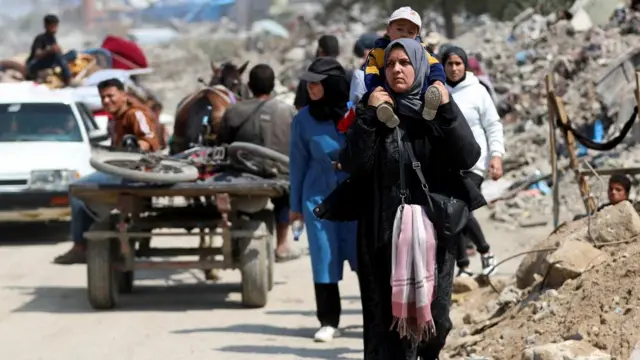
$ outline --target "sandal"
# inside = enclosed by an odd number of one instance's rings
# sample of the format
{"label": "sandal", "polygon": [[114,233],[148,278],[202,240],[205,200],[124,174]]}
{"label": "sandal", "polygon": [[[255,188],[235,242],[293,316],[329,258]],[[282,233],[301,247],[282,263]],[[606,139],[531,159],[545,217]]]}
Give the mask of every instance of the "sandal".
{"label": "sandal", "polygon": [[299,250],[289,250],[284,254],[280,254],[276,252],[275,255],[275,262],[278,263],[283,263],[298,259],[303,256],[303,252]]}

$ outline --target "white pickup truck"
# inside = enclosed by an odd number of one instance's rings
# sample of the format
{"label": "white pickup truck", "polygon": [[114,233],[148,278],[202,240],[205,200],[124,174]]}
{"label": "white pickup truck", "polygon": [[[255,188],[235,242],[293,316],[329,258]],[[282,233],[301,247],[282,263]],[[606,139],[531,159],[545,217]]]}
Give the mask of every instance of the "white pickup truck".
{"label": "white pickup truck", "polygon": [[0,222],[41,222],[67,220],[69,215],[68,198],[68,186],[70,182],[95,171],[88,162],[91,155],[91,143],[105,140],[105,129],[100,130],[90,110],[83,104],[75,101],[73,97],[66,94],[54,92],[45,87],[29,82],[0,84]]}

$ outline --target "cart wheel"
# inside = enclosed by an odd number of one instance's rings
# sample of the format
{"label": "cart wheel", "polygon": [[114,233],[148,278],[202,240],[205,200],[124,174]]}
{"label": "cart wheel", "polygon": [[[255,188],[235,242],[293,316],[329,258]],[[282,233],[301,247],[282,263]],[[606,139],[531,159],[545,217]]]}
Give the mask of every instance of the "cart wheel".
{"label": "cart wheel", "polygon": [[268,233],[267,237],[265,239],[267,243],[268,265],[267,264],[269,287],[269,291],[273,290],[274,284],[275,254],[276,234],[276,227],[275,216],[273,212],[269,210],[263,210],[250,216],[256,221],[265,222]]}
{"label": "cart wheel", "polygon": [[242,289],[242,301],[244,306],[251,307],[263,307],[267,304],[269,282],[267,269],[268,259],[266,242],[262,239],[245,239],[240,240],[241,249],[243,249],[241,263]]}
{"label": "cart wheel", "polygon": [[132,271],[126,271],[118,273],[118,287],[119,293],[125,294],[129,294],[133,292],[134,280],[134,272]]}
{"label": "cart wheel", "polygon": [[242,294],[243,305],[250,307],[263,307],[266,305],[269,291],[272,286],[273,276],[273,265],[270,265],[273,257],[273,245],[274,223],[275,219],[273,213],[265,210],[251,216],[250,226],[254,228],[254,236],[250,239],[245,238],[239,239],[239,243],[241,252]]}
{"label": "cart wheel", "polygon": [[276,241],[273,238],[269,239],[268,237],[267,242],[268,265],[268,290],[270,291],[273,289],[274,285],[274,277],[275,257],[275,250],[274,243],[272,242]]}
{"label": "cart wheel", "polygon": [[[103,240],[91,240],[87,241],[87,280],[88,300],[92,307],[99,310],[110,309],[116,306],[118,295],[118,276],[117,272],[114,268],[117,248],[113,239],[105,239]],[[93,224],[89,231],[109,231],[115,229],[110,217],[109,217]]]}

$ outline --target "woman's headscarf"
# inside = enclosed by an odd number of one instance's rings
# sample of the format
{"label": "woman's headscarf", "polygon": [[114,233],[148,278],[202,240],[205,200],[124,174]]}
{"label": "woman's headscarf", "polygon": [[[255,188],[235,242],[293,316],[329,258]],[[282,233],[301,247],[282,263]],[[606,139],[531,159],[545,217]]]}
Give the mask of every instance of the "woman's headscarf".
{"label": "woman's headscarf", "polygon": [[465,72],[462,78],[457,81],[452,81],[447,78],[447,85],[454,87],[458,84],[462,82],[466,79],[466,72],[469,67],[469,61],[467,53],[461,48],[456,46],[451,46],[444,51],[442,55],[442,64],[445,66],[450,57],[454,55],[459,56],[463,63],[465,67]]}
{"label": "woman's headscarf", "polygon": [[310,66],[307,72],[300,78],[306,81],[321,83],[324,89],[324,94],[322,98],[318,100],[309,100],[308,104],[310,113],[316,120],[321,121],[329,120],[333,121],[337,124],[347,113],[348,107],[350,85],[344,69],[337,60],[329,57],[319,57]]}
{"label": "woman's headscarf", "polygon": [[419,42],[414,39],[403,38],[394,41],[389,44],[385,50],[384,64],[386,65],[390,54],[393,49],[399,47],[403,48],[409,58],[415,73],[415,77],[411,86],[405,93],[395,93],[387,83],[386,87],[388,92],[394,99],[396,104],[396,108],[399,114],[415,117],[422,117],[423,100],[421,95],[426,78],[429,73],[429,66],[425,50]]}

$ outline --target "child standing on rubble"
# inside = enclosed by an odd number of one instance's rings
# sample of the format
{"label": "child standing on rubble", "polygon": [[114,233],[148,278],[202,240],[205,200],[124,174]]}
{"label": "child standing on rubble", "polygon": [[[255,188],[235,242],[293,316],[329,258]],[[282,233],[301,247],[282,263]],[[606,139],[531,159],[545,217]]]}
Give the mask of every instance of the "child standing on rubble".
{"label": "child standing on rubble", "polygon": [[[369,93],[377,88],[384,86],[383,73],[385,48],[393,41],[402,38],[410,38],[420,42],[419,35],[422,24],[421,16],[410,7],[406,6],[394,11],[389,19],[386,31],[386,35],[376,40],[374,47],[369,54],[365,68],[365,85]],[[426,50],[429,66],[422,95],[423,101],[423,118],[427,120],[434,119],[442,96],[440,91],[439,86],[444,90],[444,85],[446,78],[443,66]],[[389,127],[395,127],[399,121],[393,110],[393,105],[389,103],[383,103],[377,107],[377,117]]]}

